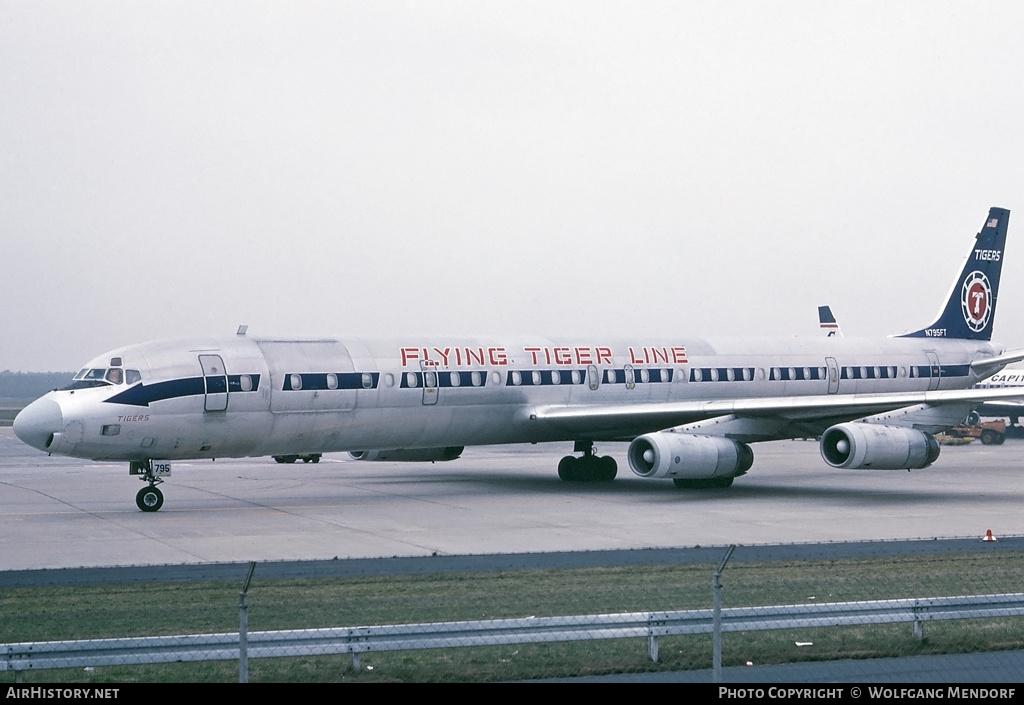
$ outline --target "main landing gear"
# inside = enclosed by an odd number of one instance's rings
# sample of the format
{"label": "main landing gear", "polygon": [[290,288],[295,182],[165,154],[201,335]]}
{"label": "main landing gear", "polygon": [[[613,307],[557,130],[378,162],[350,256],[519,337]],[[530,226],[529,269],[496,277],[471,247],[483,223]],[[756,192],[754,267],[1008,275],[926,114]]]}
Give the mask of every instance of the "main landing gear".
{"label": "main landing gear", "polygon": [[161,507],[164,500],[163,494],[157,485],[164,481],[154,472],[152,461],[132,461],[130,467],[130,474],[139,475],[141,480],[150,483],[136,494],[136,503],[139,509],[144,512],[157,512]]}
{"label": "main landing gear", "polygon": [[574,452],[583,452],[582,457],[566,456],[561,459],[558,465],[558,474],[560,479],[569,482],[605,482],[612,481],[617,475],[617,462],[610,456],[596,456],[594,450],[592,441],[576,441],[574,447]]}

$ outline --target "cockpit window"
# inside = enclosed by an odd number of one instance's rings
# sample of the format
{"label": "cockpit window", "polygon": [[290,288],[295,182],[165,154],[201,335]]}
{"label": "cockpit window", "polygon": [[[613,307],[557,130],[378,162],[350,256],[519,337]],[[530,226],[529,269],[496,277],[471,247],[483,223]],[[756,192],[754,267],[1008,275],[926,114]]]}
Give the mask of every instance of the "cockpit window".
{"label": "cockpit window", "polygon": [[141,380],[141,374],[139,370],[130,369],[126,371],[120,367],[113,367],[109,368],[85,368],[75,375],[70,385],[63,390],[71,390],[113,385],[134,384]]}

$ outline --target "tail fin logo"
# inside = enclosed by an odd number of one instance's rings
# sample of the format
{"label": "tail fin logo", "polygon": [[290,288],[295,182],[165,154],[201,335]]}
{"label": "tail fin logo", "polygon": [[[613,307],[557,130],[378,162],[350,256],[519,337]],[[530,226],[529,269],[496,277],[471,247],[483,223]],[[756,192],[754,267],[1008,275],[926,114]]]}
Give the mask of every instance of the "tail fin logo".
{"label": "tail fin logo", "polygon": [[974,271],[964,281],[961,294],[961,303],[964,319],[968,328],[975,332],[980,332],[987,327],[991,314],[992,291],[988,278],[981,271]]}

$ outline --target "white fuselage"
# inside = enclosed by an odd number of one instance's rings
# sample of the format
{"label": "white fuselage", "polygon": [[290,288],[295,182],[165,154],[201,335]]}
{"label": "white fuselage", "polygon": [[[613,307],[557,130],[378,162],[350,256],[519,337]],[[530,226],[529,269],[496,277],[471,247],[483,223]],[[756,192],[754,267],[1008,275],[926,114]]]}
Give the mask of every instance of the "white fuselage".
{"label": "white fuselage", "polygon": [[[379,449],[403,449],[569,440],[626,440],[661,428],[643,421],[588,432],[529,423],[534,408],[584,408],[689,401],[886,393],[968,388],[979,381],[970,363],[1001,353],[1002,348],[988,342],[942,339],[898,338],[859,340],[854,338],[613,340],[568,341],[542,338],[449,338],[386,340],[286,340],[234,336],[222,338],[157,341],[116,349],[89,362],[93,384],[51,393],[34,404],[54,402],[59,408],[60,428],[45,450],[83,458],[130,460],[257,456]],[[112,384],[102,380],[104,370],[124,368]]]}

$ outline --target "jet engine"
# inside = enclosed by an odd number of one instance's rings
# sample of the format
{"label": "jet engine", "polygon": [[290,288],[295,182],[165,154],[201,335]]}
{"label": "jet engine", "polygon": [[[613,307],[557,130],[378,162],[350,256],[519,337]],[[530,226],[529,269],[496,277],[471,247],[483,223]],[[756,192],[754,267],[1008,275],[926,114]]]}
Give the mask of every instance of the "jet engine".
{"label": "jet engine", "polygon": [[628,461],[634,473],[645,478],[705,479],[738,477],[746,473],[753,463],[753,452],[747,444],[720,437],[659,432],[642,436],[633,440],[628,449]]}
{"label": "jet engine", "polygon": [[826,430],[820,441],[820,450],[823,458],[829,465],[839,468],[892,470],[890,469],[917,469],[927,467],[939,457],[940,447],[934,436],[915,429],[864,423],[851,422],[835,425]]}
{"label": "jet engine", "polygon": [[450,461],[459,458],[464,449],[462,446],[435,448],[354,451],[349,454],[354,460],[369,461],[416,462]]}

